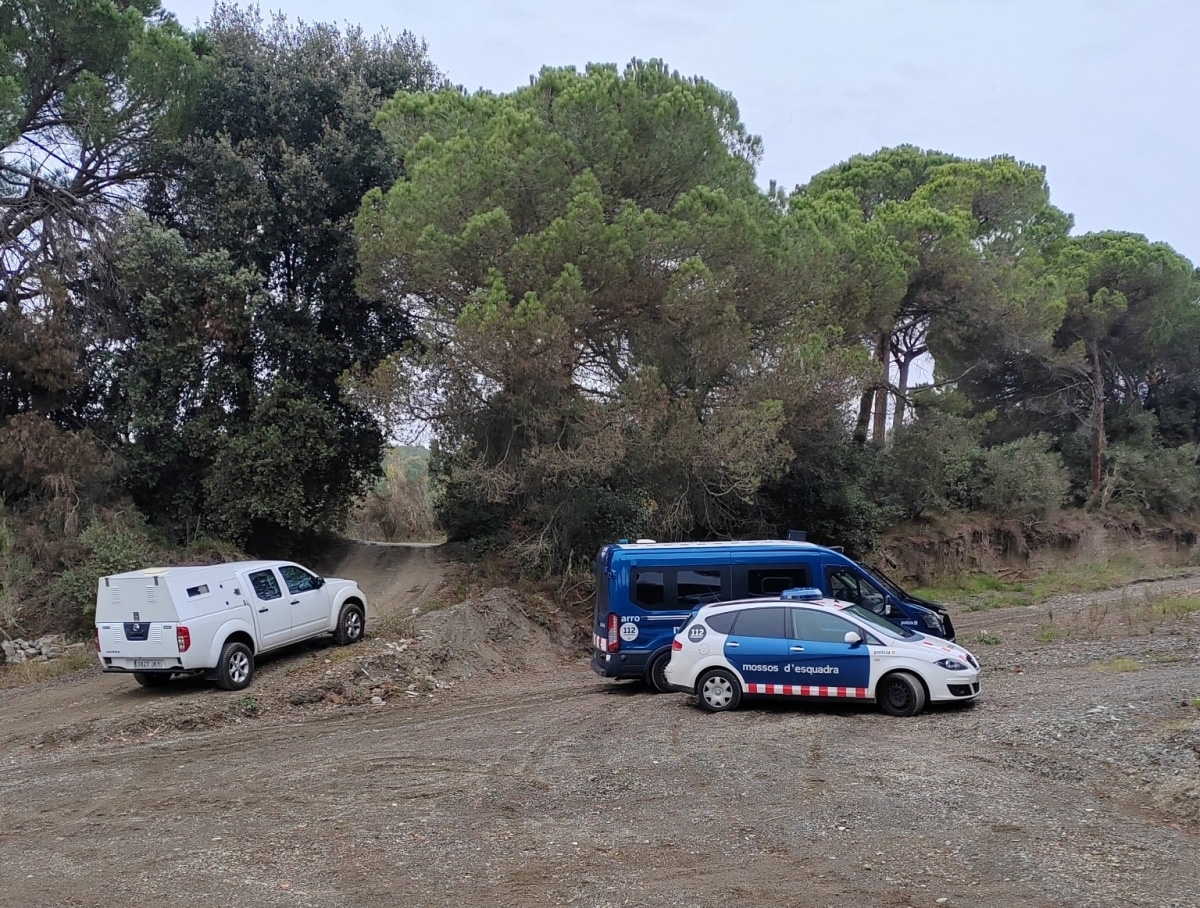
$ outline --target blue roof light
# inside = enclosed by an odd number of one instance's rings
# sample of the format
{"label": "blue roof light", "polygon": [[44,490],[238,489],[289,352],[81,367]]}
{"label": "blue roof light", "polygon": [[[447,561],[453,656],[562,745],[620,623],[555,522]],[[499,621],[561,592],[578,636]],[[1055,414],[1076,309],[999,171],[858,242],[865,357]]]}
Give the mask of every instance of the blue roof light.
{"label": "blue roof light", "polygon": [[815,600],[823,598],[823,593],[818,588],[794,588],[785,590],[780,593],[781,600]]}

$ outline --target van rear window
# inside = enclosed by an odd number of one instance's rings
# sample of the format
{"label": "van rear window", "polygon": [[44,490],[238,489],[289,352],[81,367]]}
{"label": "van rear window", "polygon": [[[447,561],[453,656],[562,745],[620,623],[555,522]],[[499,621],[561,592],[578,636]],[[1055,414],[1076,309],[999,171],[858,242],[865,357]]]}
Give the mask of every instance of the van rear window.
{"label": "van rear window", "polygon": [[664,574],[660,571],[651,571],[639,570],[634,573],[634,586],[632,598],[636,604],[648,609],[661,609],[665,601],[665,591]]}

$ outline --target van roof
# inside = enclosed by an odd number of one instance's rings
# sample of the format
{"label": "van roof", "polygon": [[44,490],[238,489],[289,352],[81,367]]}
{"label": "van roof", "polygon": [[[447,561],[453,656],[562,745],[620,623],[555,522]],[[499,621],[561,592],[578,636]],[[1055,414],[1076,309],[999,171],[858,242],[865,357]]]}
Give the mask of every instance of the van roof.
{"label": "van roof", "polygon": [[825,547],[808,542],[785,540],[738,540],[736,541],[725,541],[650,543],[616,543],[609,546],[614,550],[622,552],[645,551],[658,552],[706,550],[710,549],[733,550],[760,550],[764,551],[777,550],[828,551]]}

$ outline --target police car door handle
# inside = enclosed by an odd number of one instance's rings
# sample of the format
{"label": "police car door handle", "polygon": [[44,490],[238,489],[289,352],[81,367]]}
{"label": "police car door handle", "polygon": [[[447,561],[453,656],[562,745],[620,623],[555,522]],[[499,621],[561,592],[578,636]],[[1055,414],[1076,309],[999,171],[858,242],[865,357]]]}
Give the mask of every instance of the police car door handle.
{"label": "police car door handle", "polygon": [[730,648],[736,648],[741,645],[737,642],[733,641],[729,641],[726,645]]}
{"label": "police car door handle", "polygon": [[269,611],[269,607],[264,607],[259,609],[259,613],[265,613]]}
{"label": "police car door handle", "polygon": [[295,599],[290,601],[290,605],[294,605],[299,604],[299,600]]}
{"label": "police car door handle", "polygon": [[791,652],[805,652],[804,647],[800,646],[791,646],[790,649]]}

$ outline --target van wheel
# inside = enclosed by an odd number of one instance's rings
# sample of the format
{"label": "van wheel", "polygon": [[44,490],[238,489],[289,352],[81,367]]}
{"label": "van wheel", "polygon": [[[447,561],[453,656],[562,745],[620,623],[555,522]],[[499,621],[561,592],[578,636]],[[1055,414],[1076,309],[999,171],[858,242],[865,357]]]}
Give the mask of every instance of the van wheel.
{"label": "van wheel", "polygon": [[671,692],[664,674],[670,659],[669,650],[653,659],[647,671],[646,680],[656,692],[665,693]]}
{"label": "van wheel", "polygon": [[356,643],[362,639],[365,627],[365,620],[361,607],[350,604],[342,608],[334,635],[335,642],[340,645],[346,645]]}
{"label": "van wheel", "polygon": [[715,669],[701,677],[697,685],[697,694],[701,708],[711,712],[726,711],[736,709],[741,699],[741,690],[737,678],[731,673],[723,669]]}
{"label": "van wheel", "polygon": [[134,677],[135,681],[141,686],[149,688],[159,687],[165,685],[170,679],[170,675],[166,674],[135,672]]}
{"label": "van wheel", "polygon": [[886,714],[899,717],[907,717],[916,715],[924,708],[926,700],[925,690],[920,680],[910,673],[901,671],[886,676],[880,683],[877,693],[877,699],[880,709]]}
{"label": "van wheel", "polygon": [[217,686],[224,690],[234,691],[243,689],[249,685],[254,671],[254,658],[250,649],[243,643],[236,641],[228,641],[222,649],[218,666]]}

